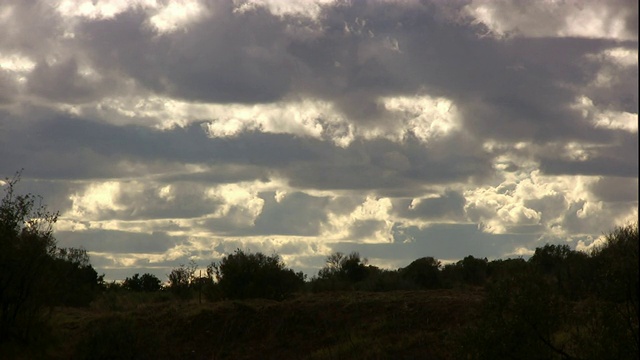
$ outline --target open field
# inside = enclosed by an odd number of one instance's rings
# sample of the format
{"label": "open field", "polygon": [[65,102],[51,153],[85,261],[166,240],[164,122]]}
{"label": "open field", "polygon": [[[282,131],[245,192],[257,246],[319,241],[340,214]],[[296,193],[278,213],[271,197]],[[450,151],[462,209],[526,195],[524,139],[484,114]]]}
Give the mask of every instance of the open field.
{"label": "open field", "polygon": [[481,304],[482,294],[481,290],[427,290],[378,293],[351,292],[337,293],[302,294],[281,302],[261,300],[206,302],[199,304],[197,300],[185,302],[161,297],[156,301],[133,301],[117,310],[107,310],[96,307],[86,309],[58,308],[53,315],[54,339],[49,349],[44,353],[30,355],[61,359],[75,358],[134,359],[385,359],[415,359],[427,357],[433,359],[454,359],[460,331],[474,318]]}

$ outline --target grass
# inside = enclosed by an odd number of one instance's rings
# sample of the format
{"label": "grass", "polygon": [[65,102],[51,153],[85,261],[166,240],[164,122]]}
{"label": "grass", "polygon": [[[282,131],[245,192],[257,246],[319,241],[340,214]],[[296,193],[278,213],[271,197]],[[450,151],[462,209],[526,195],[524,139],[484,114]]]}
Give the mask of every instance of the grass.
{"label": "grass", "polygon": [[143,294],[121,293],[110,299],[98,299],[90,308],[82,309],[67,308],[57,309],[52,315],[53,337],[45,356],[52,359],[329,359],[359,359],[416,358],[455,359],[456,335],[459,329],[474,319],[484,294],[477,290],[427,290],[376,293],[357,292],[301,294],[281,302],[260,299],[237,301],[204,302],[175,300],[162,294]]}

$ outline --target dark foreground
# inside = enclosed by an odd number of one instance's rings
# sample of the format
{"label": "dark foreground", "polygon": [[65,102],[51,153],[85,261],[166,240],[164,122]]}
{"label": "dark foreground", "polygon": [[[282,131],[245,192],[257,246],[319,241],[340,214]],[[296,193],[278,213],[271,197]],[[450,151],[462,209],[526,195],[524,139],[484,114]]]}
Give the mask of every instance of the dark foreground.
{"label": "dark foreground", "polygon": [[375,293],[352,292],[301,295],[281,302],[265,300],[223,301],[214,303],[160,299],[155,303],[145,299],[136,305],[136,300],[121,306],[119,310],[102,310],[95,307],[87,309],[60,308],[53,314],[54,334],[46,349],[33,349],[12,354],[17,357],[28,358],[76,359],[425,359],[458,359],[460,334],[474,318],[481,304],[482,292],[478,290],[426,290],[420,291]]}

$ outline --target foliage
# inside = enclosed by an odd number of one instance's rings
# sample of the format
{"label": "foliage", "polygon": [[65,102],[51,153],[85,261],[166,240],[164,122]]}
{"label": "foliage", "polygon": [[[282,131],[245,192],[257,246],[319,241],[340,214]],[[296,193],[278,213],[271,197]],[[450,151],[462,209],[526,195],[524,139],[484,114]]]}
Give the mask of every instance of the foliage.
{"label": "foliage", "polygon": [[131,277],[127,277],[122,284],[123,288],[134,291],[141,291],[148,292],[159,291],[161,288],[161,280],[152,274],[146,273],[141,276],[137,273]]}
{"label": "foliage", "polygon": [[[431,354],[435,358],[493,359],[510,358],[581,359],[636,359],[639,355],[638,323],[639,256],[638,224],[618,227],[604,236],[604,243],[589,254],[573,250],[567,245],[547,244],[536,249],[531,259],[488,260],[470,256],[444,267],[434,257],[423,257],[398,270],[387,270],[371,265],[356,252],[332,254],[309,285],[312,290],[353,290],[349,292],[326,294],[331,299],[342,296],[340,307],[334,302],[317,312],[323,316],[321,324],[307,311],[315,305],[313,295],[302,294],[281,307],[271,302],[262,303],[263,313],[246,304],[250,300],[227,302],[223,299],[258,298],[284,300],[303,288],[304,276],[286,267],[279,256],[245,252],[240,249],[207,267],[207,277],[196,277],[196,262],[173,269],[169,275],[168,291],[161,291],[160,279],[150,274],[135,274],[120,284],[106,284],[93,268],[86,250],[58,248],[52,231],[58,214],[48,212],[37,196],[15,194],[19,175],[6,181],[0,209],[0,352],[11,358],[21,358],[13,349],[20,343],[25,348],[40,348],[29,345],[47,336],[48,329],[65,332],[69,327],[48,326],[48,315],[57,307],[92,305],[91,309],[73,310],[99,313],[82,332],[81,339],[70,346],[74,352],[65,354],[77,358],[184,358],[201,350],[191,339],[196,335],[218,342],[198,354],[205,358],[231,358],[236,345],[260,336],[275,349],[286,349],[292,338],[301,346],[308,337],[322,336],[322,343],[305,354],[314,358],[390,358],[409,346],[414,350],[406,356]],[[220,302],[211,305],[218,309],[183,321],[175,318],[173,298],[188,299],[196,293]],[[144,319],[130,318],[131,313],[154,307],[168,311],[181,331],[169,326],[157,331],[163,321],[161,316]],[[441,308],[428,311],[426,304],[411,304],[406,298],[416,294],[443,293]],[[459,301],[467,318],[451,318],[447,306],[452,301]],[[463,329],[436,334],[428,325],[439,321]],[[458,350],[430,353],[429,343]],[[159,349],[163,343],[171,343],[175,349],[165,355]],[[43,349],[41,353],[29,352],[22,358],[47,357]],[[392,336],[410,328],[412,334],[401,338]],[[388,344],[380,344],[378,336],[387,336]],[[180,306],[193,306],[194,302],[179,301]],[[289,305],[301,307],[298,312],[290,311]],[[455,293],[465,299],[452,299],[449,294]],[[306,305],[298,300],[311,295]],[[356,313],[363,316],[356,320],[348,318]],[[224,316],[230,305],[233,316]],[[100,290],[100,300],[91,303]],[[188,332],[198,326],[198,335]],[[387,297],[401,300],[387,302]],[[435,290],[447,287],[454,290]]]}
{"label": "foliage", "polygon": [[606,348],[615,349],[613,356],[623,357],[629,355],[633,358],[638,358],[640,354],[640,344],[638,328],[640,323],[639,310],[639,256],[638,252],[640,244],[637,223],[617,228],[605,236],[605,243],[594,251],[591,256],[595,275],[593,279],[593,298],[586,310],[589,314],[584,333],[584,342],[588,344],[588,339],[598,335],[602,347],[593,348],[594,343],[584,348],[591,348],[593,353],[605,354]]}
{"label": "foliage", "polygon": [[15,188],[20,178],[20,172],[14,178],[5,180],[4,195],[0,203],[0,342],[17,340],[23,342],[29,342],[42,337],[46,329],[46,308],[57,305],[86,306],[94,297],[101,280],[89,263],[88,255],[81,249],[58,249],[52,230],[59,214],[49,212],[41,202],[41,198],[31,194],[18,195]]}
{"label": "foliage", "polygon": [[480,320],[472,327],[463,342],[465,350],[461,357],[476,359],[517,358],[534,358],[591,359],[638,359],[638,235],[637,224],[618,228],[606,235],[606,243],[590,255],[574,251],[565,245],[546,245],[537,249],[529,262],[490,262],[491,280],[487,285],[485,307]]}
{"label": "foliage", "polygon": [[[368,261],[365,257],[363,260],[357,252],[351,252],[348,256],[341,252],[336,252],[327,257],[325,266],[319,271],[317,277],[312,278],[312,290],[317,291],[359,289],[364,285],[361,283],[368,279],[373,274],[379,274],[378,268],[367,265]],[[364,287],[372,285],[370,280],[368,285]]]}
{"label": "foliage", "polygon": [[88,306],[100,290],[104,288],[104,275],[99,276],[90,263],[89,256],[85,249],[65,248],[59,248],[53,257],[53,274],[57,275],[50,279],[55,289],[55,293],[51,300],[51,305],[76,306]]}
{"label": "foliage", "polygon": [[417,287],[431,289],[441,287],[440,271],[441,263],[432,257],[424,257],[414,261],[406,267],[399,270],[400,273],[403,279],[413,282]]}
{"label": "foliage", "polygon": [[224,296],[231,299],[262,298],[281,300],[302,287],[304,280],[303,273],[296,273],[292,270],[287,268],[278,255],[267,256],[261,253],[246,253],[238,248],[234,254],[227,255],[219,262],[212,262],[208,268],[208,274],[214,274],[220,290]]}
{"label": "foliage", "polygon": [[588,255],[582,252],[571,250],[568,245],[560,245],[546,244],[545,246],[536,249],[534,254],[529,260],[534,270],[538,272],[539,276],[543,277],[552,283],[556,290],[563,295],[576,300],[587,296],[588,288],[594,276],[593,272],[594,268],[588,265]]}
{"label": "foliage", "polygon": [[177,268],[173,269],[169,275],[168,274],[169,282],[168,289],[173,293],[179,297],[185,299],[191,296],[191,291],[192,285],[195,280],[195,273],[197,269],[197,264],[192,260],[187,267],[183,263]]}

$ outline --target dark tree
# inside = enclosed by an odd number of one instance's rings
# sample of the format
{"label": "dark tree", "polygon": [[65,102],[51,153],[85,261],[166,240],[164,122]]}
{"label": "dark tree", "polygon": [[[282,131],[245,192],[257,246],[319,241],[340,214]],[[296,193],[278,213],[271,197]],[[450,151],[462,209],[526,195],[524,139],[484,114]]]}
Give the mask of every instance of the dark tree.
{"label": "dark tree", "polygon": [[0,342],[16,340],[27,342],[37,339],[44,331],[47,318],[45,308],[57,305],[87,305],[93,298],[101,279],[90,265],[86,251],[79,249],[58,249],[53,234],[53,227],[59,214],[49,212],[41,203],[41,198],[32,194],[18,195],[15,188],[20,178],[19,172],[13,179],[6,179],[4,186],[4,196],[0,203]]}
{"label": "dark tree", "polygon": [[304,277],[302,273],[296,273],[292,270],[287,268],[278,255],[267,256],[261,253],[246,253],[238,248],[234,254],[227,255],[219,262],[214,262],[209,265],[208,272],[215,275],[220,290],[225,297],[233,299],[254,298],[266,298],[280,300],[301,288],[304,283]]}
{"label": "dark tree", "polygon": [[168,274],[169,282],[168,289],[173,293],[178,296],[182,298],[186,298],[190,297],[191,293],[192,284],[195,279],[195,273],[198,266],[192,260],[188,266],[182,264],[177,268],[173,269],[169,275]]}
{"label": "dark tree", "polygon": [[638,249],[639,245],[637,224],[618,228],[606,235],[604,244],[589,255],[571,250],[567,245],[549,245],[536,249],[534,256],[527,263],[523,260],[497,260],[489,263],[490,279],[486,287],[486,298],[484,312],[464,343],[468,351],[461,357],[478,359],[527,358],[594,359],[638,359],[640,344],[638,333],[639,316],[638,311]]}
{"label": "dark tree", "polygon": [[354,283],[364,280],[368,276],[367,259],[361,259],[359,253],[355,252],[352,252],[341,262],[340,271],[341,276],[348,281]]}
{"label": "dark tree", "polygon": [[42,311],[54,289],[47,278],[50,273],[52,258],[56,250],[56,243],[52,235],[53,225],[57,219],[57,214],[48,213],[43,206],[39,206],[39,199],[32,195],[16,195],[15,186],[19,179],[19,174],[12,179],[7,179],[4,190],[5,194],[0,205],[0,341],[14,339],[28,340],[43,322]]}
{"label": "dark tree", "polygon": [[617,228],[605,236],[605,243],[594,251],[590,260],[594,270],[592,299],[583,318],[590,320],[585,324],[589,330],[585,333],[581,344],[583,349],[589,350],[589,355],[594,358],[638,358],[640,354],[639,326],[640,322],[639,309],[639,246],[638,223]]}
{"label": "dark tree", "polygon": [[403,279],[410,281],[419,287],[424,288],[437,288],[441,286],[440,271],[441,263],[432,257],[424,257],[414,261],[409,265],[399,271]]}
{"label": "dark tree", "polygon": [[90,263],[89,256],[85,249],[66,248],[58,249],[53,258],[53,266],[52,270],[55,275],[51,280],[54,285],[55,293],[51,300],[51,305],[78,306],[88,306],[95,297],[97,292],[104,287],[103,275],[99,276]]}
{"label": "dark tree", "polygon": [[546,244],[545,246],[536,249],[534,254],[528,261],[533,267],[542,276],[553,283],[560,293],[571,298],[576,299],[586,296],[587,289],[590,285],[589,283],[594,275],[588,265],[588,255],[582,252],[574,251],[567,245],[562,245]]}
{"label": "dark tree", "polygon": [[157,291],[161,289],[161,280],[154,275],[146,273],[141,276],[136,272],[131,278],[127,277],[122,284],[123,288],[134,291],[139,291],[150,292]]}
{"label": "dark tree", "polygon": [[488,260],[485,258],[482,259],[471,256],[468,256],[459,262],[461,264],[463,271],[463,279],[465,283],[472,285],[482,285],[485,283],[487,276]]}
{"label": "dark tree", "polygon": [[354,283],[355,282],[362,281],[367,275],[367,259],[361,259],[359,253],[355,252],[351,252],[348,256],[340,252],[336,252],[336,253],[329,255],[326,260],[326,265],[319,271],[318,276],[321,279],[334,279],[343,280]]}

